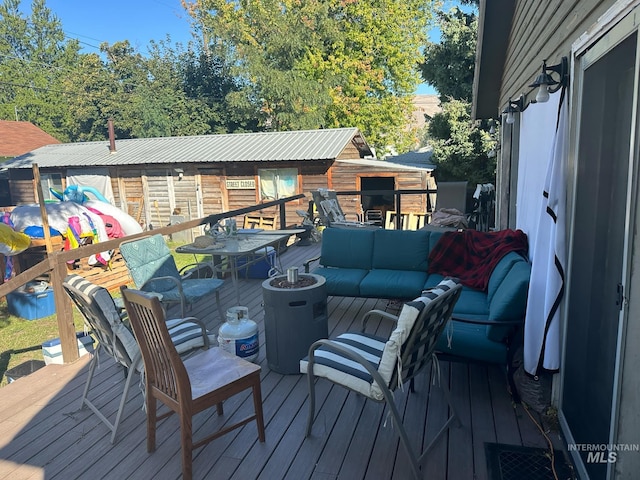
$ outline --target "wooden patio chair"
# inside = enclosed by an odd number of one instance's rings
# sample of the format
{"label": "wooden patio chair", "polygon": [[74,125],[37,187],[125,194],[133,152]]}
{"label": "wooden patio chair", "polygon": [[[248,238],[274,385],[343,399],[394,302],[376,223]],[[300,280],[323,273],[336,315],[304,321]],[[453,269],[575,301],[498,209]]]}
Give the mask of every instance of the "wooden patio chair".
{"label": "wooden patio chair", "polygon": [[[208,349],[182,361],[171,341],[164,319],[164,311],[158,298],[144,292],[121,288],[129,318],[139,344],[145,368],[147,427],[147,450],[152,453],[156,448],[156,421],[175,413],[179,415],[181,439],[183,480],[192,479],[192,458],[193,450],[221,436],[254,420],[257,424],[259,441],[265,442],[260,380],[260,367],[216,347]],[[219,415],[223,415],[223,401],[250,388],[253,392],[254,414],[232,425],[225,425],[219,430],[195,442],[192,435],[192,416],[215,405]],[[170,409],[168,413],[157,415],[157,400]]]}
{"label": "wooden patio chair", "polygon": [[[112,297],[106,289],[96,285],[76,274],[70,274],[63,280],[63,287],[82,315],[93,336],[99,341],[90,363],[80,408],[89,407],[112,432],[110,440],[114,444],[131,383],[135,373],[141,373],[143,369],[142,359],[139,348],[132,332],[125,324],[125,315],[121,308],[117,307]],[[112,423],[100,410],[89,395],[96,366],[103,350],[124,368],[126,380],[115,419]],[[174,319],[166,322],[172,342],[181,355],[200,348],[208,348],[210,341],[214,340],[215,335],[207,331],[202,323],[192,317],[184,319]]]}
{"label": "wooden patio chair", "polygon": [[243,222],[243,229],[251,229],[276,230],[276,216],[250,215],[245,215]]}
{"label": "wooden patio chair", "polygon": [[[420,478],[420,465],[431,448],[457,418],[445,381],[440,383],[452,413],[420,456],[415,453],[402,422],[402,418],[394,400],[394,390],[409,381],[409,392],[414,391],[414,377],[426,367],[437,361],[435,354],[436,341],[450,318],[455,304],[459,298],[462,288],[457,279],[446,278],[435,287],[423,292],[422,296],[404,305],[398,317],[380,310],[373,310],[364,315],[362,332],[348,332],[330,340],[320,340],[311,345],[308,357],[300,361],[300,371],[308,374],[310,403],[306,435],[310,436],[315,414],[315,377],[322,377],[365,396],[375,401],[387,404],[403,445],[409,456],[412,470],[416,479]],[[388,339],[364,333],[367,321],[373,314],[396,321],[396,327]]]}
{"label": "wooden patio chair", "polygon": [[[215,278],[191,278],[182,274],[194,265],[185,266],[182,270],[178,270],[174,259],[162,235],[158,234],[123,242],[120,246],[120,251],[136,287],[142,290],[159,294],[162,303],[168,305],[179,303],[181,307],[181,315],[185,317],[186,305],[190,305],[202,298],[215,293],[216,303],[221,320],[225,321],[226,317],[223,312],[220,301],[219,290],[223,285],[223,280]],[[198,265],[197,272],[205,271]],[[213,275],[213,271],[209,266],[209,270]]]}

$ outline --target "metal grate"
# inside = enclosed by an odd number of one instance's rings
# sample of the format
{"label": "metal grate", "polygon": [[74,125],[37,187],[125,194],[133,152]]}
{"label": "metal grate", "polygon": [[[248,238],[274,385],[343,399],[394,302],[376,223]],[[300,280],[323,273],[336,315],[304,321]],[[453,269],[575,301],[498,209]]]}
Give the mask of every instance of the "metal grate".
{"label": "metal grate", "polygon": [[[489,478],[493,480],[554,480],[549,449],[525,447],[492,443],[485,443],[485,449],[487,458]],[[554,449],[554,465],[558,479],[575,479],[571,467],[566,463],[564,453]]]}

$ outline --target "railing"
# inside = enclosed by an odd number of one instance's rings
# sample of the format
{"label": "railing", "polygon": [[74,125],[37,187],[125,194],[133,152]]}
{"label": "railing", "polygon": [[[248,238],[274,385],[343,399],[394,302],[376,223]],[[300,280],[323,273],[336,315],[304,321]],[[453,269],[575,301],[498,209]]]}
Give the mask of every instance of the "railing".
{"label": "railing", "polygon": [[[420,195],[437,194],[437,189],[418,189],[416,190],[410,189],[408,190],[367,190],[345,191],[335,191],[336,195],[354,195],[362,197],[362,196],[381,195],[393,195],[394,199],[395,209],[396,212],[402,212],[401,205],[401,201],[402,195]],[[396,215],[394,220],[396,229],[401,229],[402,215]],[[426,205],[429,206],[428,196]]]}
{"label": "railing", "polygon": [[[122,242],[150,235],[151,231],[146,231],[125,237],[79,247],[75,249],[64,251],[52,251],[49,244],[47,257],[41,262],[0,285],[0,298],[38,277],[48,273],[51,275],[50,282],[53,288],[57,319],[64,363],[72,362],[78,359],[78,354],[71,302],[63,290],[62,283],[67,274],[67,261],[86,258],[97,253],[118,248]],[[152,230],[152,234],[168,235],[205,225],[212,225],[224,219],[246,214],[259,210],[275,206],[279,208],[280,227],[286,227],[286,203],[303,198],[305,194],[299,194],[287,198],[259,204],[251,207],[247,207],[188,221],[182,223]]]}

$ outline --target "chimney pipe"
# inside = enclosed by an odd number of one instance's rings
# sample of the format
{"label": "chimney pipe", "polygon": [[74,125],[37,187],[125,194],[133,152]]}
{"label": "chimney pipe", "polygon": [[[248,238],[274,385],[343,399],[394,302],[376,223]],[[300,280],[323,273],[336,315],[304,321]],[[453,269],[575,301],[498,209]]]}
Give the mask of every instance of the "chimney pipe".
{"label": "chimney pipe", "polygon": [[110,153],[116,153],[115,138],[113,120],[111,117],[108,121],[108,132],[110,145],[109,148]]}

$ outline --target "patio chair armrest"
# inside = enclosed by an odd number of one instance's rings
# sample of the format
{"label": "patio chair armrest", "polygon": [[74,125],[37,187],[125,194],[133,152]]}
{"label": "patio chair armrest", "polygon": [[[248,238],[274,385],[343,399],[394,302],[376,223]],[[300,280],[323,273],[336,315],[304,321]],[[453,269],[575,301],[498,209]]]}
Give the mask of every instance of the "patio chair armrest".
{"label": "patio chair armrest", "polygon": [[315,363],[315,351],[321,347],[324,347],[339,353],[344,356],[362,365],[372,377],[376,383],[384,390],[389,388],[381,376],[377,369],[372,366],[371,362],[367,361],[363,356],[331,340],[325,339],[321,339],[312,344],[309,349],[308,356],[308,364],[307,373],[312,380],[313,376],[313,366]]}
{"label": "patio chair armrest", "polygon": [[311,258],[307,260],[303,263],[304,267],[304,273],[310,273],[310,264],[313,262],[318,261],[321,257],[319,254],[318,256]]}
{"label": "patio chair armrest", "polygon": [[183,280],[185,279],[198,278],[209,278],[213,277],[214,273],[213,269],[210,263],[204,262],[195,262],[184,266],[179,269],[179,273]]}
{"label": "patio chair armrest", "polygon": [[379,309],[375,309],[369,311],[365,313],[362,319],[362,324],[361,331],[364,332],[366,328],[367,323],[372,316],[377,315],[382,318],[390,320],[397,323],[398,317],[387,312]]}
{"label": "patio chair armrest", "polygon": [[173,328],[188,323],[197,324],[201,329],[204,345],[204,349],[208,349],[210,345],[209,342],[208,332],[205,325],[202,321],[195,317],[186,317],[180,319],[174,324],[170,327]]}

